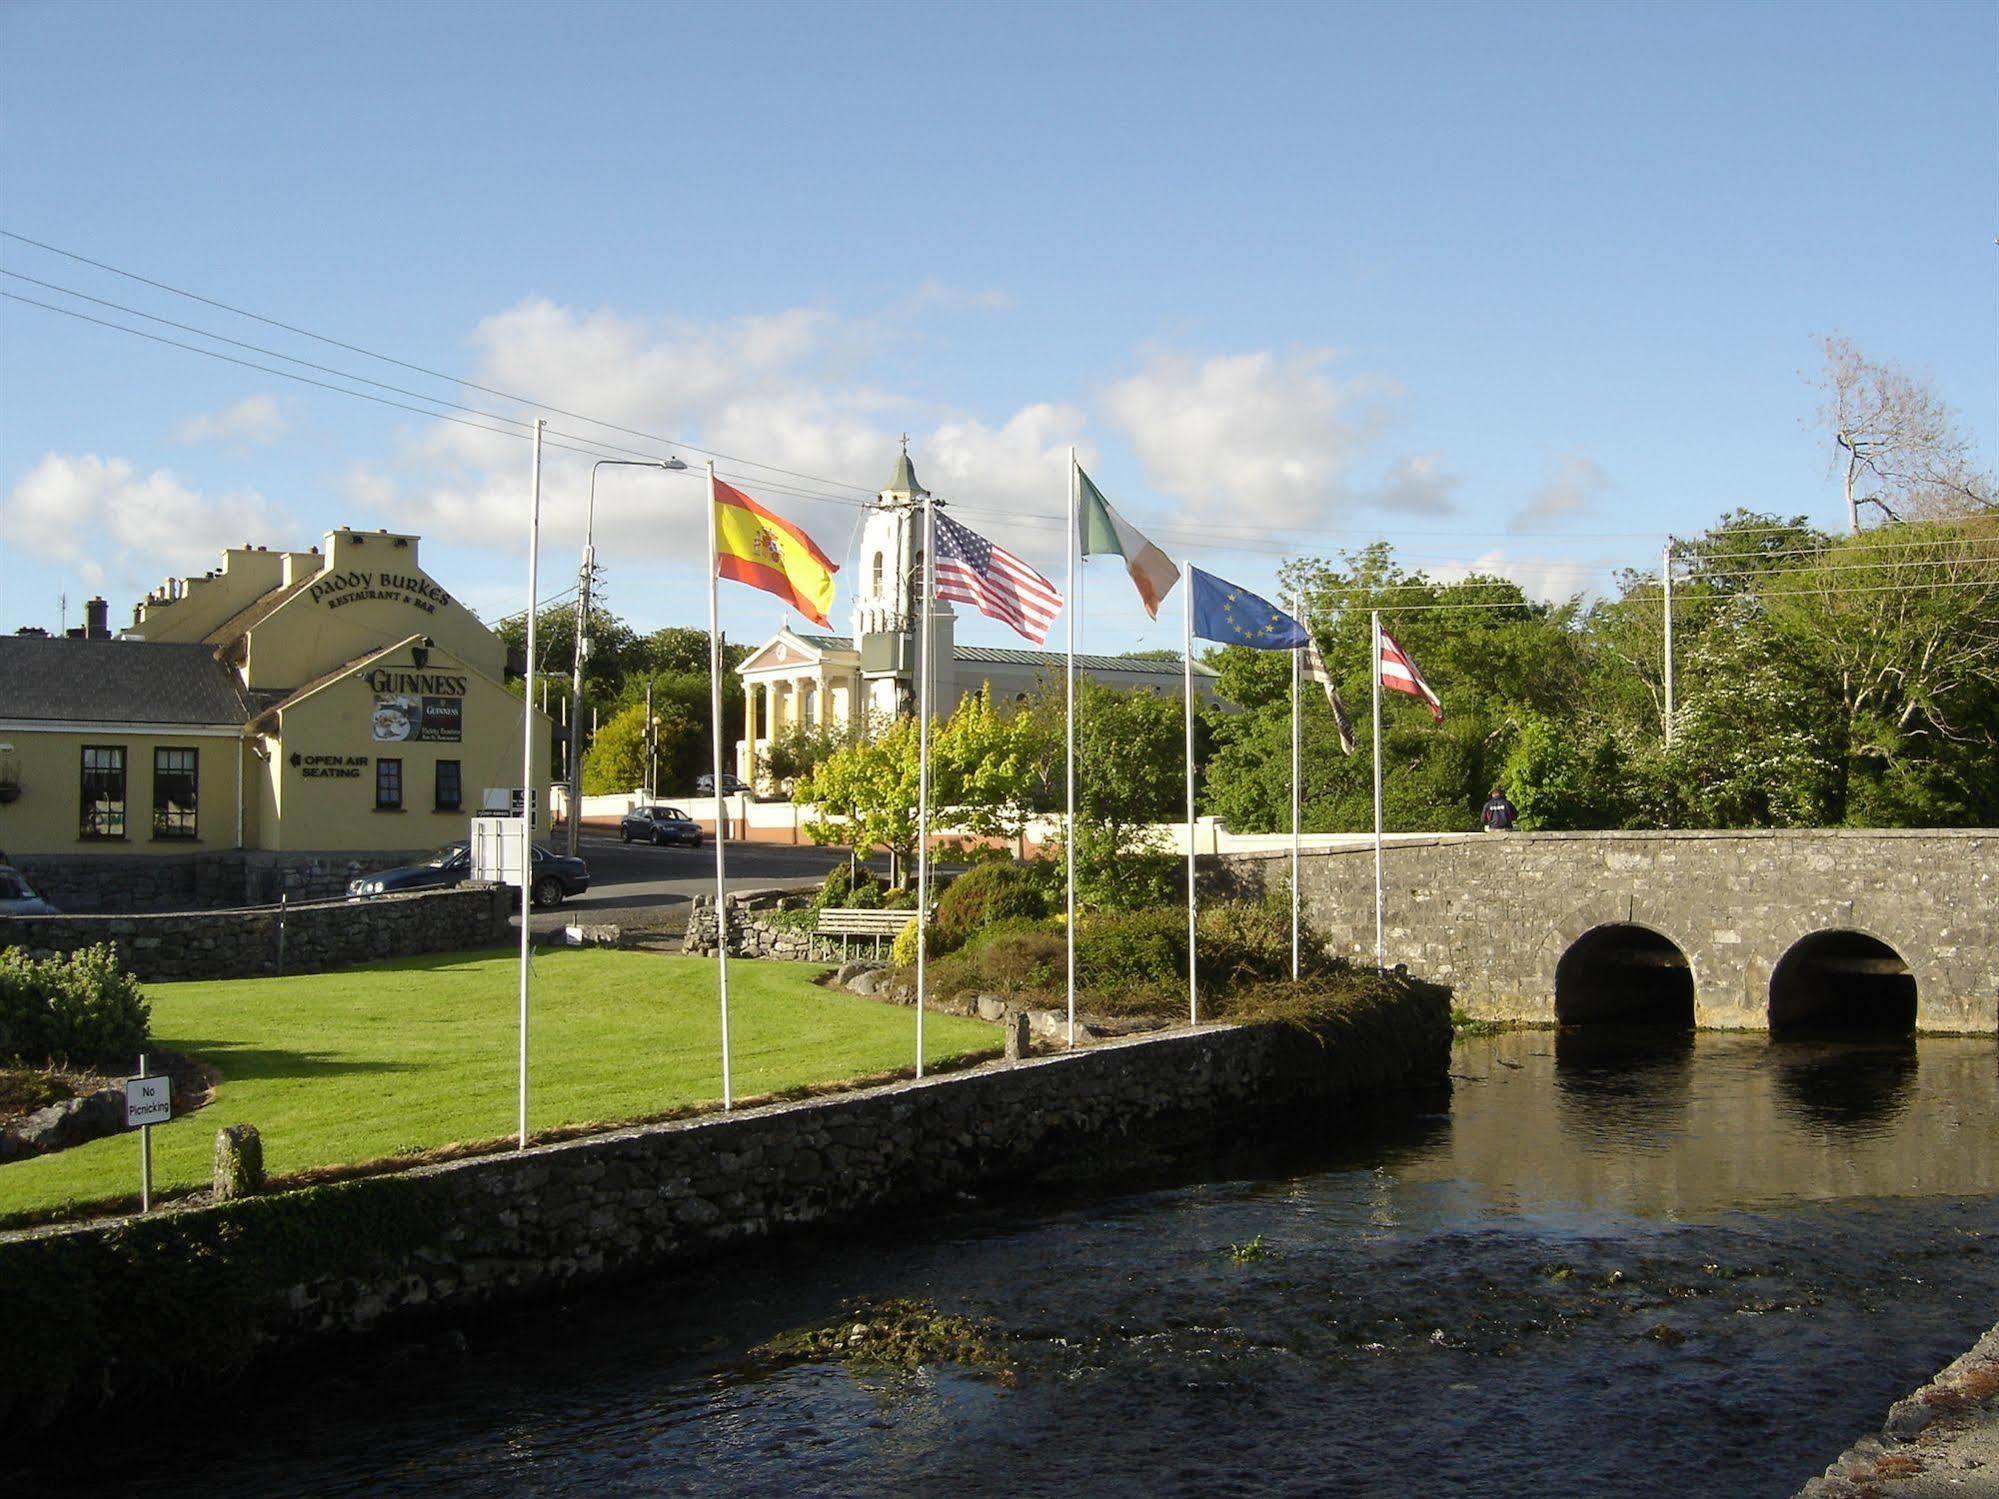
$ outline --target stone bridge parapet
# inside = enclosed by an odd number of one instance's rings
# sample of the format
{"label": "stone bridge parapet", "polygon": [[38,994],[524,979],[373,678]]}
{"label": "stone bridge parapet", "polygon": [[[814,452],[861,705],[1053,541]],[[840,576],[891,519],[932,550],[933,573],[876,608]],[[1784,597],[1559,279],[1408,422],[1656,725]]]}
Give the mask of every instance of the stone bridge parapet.
{"label": "stone bridge parapet", "polygon": [[[1458,1002],[1479,1017],[1553,1023],[1557,966],[1583,936],[1606,926],[1640,926],[1673,944],[1692,975],[1695,1024],[1716,1029],[1767,1029],[1773,972],[1797,945],[1824,933],[1855,933],[1893,950],[1915,982],[1917,1029],[1942,1032],[1999,1033],[1999,830],[1835,830],[1468,834],[1392,842],[1386,849],[1386,962],[1454,987]],[[1372,845],[1304,853],[1300,884],[1308,921],[1335,952],[1371,963],[1374,950],[1374,865]],[[1288,889],[1289,854],[1206,859],[1210,888],[1248,895]]]}

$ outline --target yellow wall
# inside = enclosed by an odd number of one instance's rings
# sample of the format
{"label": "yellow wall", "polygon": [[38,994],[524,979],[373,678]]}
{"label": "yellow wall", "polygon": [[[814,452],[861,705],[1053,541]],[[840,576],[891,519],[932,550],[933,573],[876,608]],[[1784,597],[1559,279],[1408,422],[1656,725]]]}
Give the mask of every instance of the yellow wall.
{"label": "yellow wall", "polygon": [[[0,752],[0,763],[17,774],[21,792],[17,800],[0,806],[0,847],[11,857],[64,853],[175,854],[236,847],[237,776],[242,746],[237,735],[164,731],[132,732],[113,728],[52,731],[0,725],[0,742],[14,746],[10,752]],[[81,837],[82,748],[120,746],[125,750],[125,832],[122,838]],[[191,748],[199,752],[195,838],[153,836],[154,748]]]}
{"label": "yellow wall", "polygon": [[[520,785],[523,701],[442,651],[433,651],[424,670],[432,675],[464,677],[462,737],[456,742],[376,741],[372,735],[376,693],[365,679],[369,666],[280,711],[279,733],[262,741],[272,756],[260,766],[260,797],[272,814],[260,819],[262,847],[294,851],[423,849],[465,836],[486,787],[511,788]],[[403,811],[376,811],[377,762],[385,756],[402,761]],[[434,808],[435,768],[440,760],[459,761],[462,801],[455,811]],[[546,787],[551,721],[537,710],[536,783]],[[390,670],[405,672],[415,669],[398,652]]]}
{"label": "yellow wall", "polygon": [[316,571],[322,558],[315,554],[295,554],[251,548],[231,548],[224,552],[220,571],[207,576],[180,579],[180,598],[172,597],[172,585],[157,591],[143,602],[131,631],[150,642],[197,642],[261,597],[286,582],[288,560],[292,565],[291,576],[299,576],[299,569]]}
{"label": "yellow wall", "polygon": [[253,628],[243,669],[247,687],[283,691],[301,687],[343,663],[415,634],[429,637],[438,650],[495,679],[505,671],[505,644],[470,612],[420,570],[415,537],[336,530],[326,536],[326,568]]}

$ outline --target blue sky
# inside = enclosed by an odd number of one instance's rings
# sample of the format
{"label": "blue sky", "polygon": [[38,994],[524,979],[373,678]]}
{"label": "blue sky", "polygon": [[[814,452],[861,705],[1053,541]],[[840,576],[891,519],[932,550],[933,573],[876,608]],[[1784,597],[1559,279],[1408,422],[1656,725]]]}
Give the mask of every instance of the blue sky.
{"label": "blue sky", "polygon": [[[0,227],[418,365],[734,456],[723,468],[844,553],[857,511],[816,497],[882,483],[905,430],[922,477],[993,538],[1057,570],[1067,445],[1136,523],[1223,576],[1267,586],[1284,552],[1323,552],[1383,535],[1439,572],[1484,566],[1551,592],[1595,585],[1737,505],[1842,520],[1813,413],[1814,334],[1837,332],[1927,378],[1960,412],[1988,467],[1999,444],[1999,9],[1990,4],[1803,6],[81,6],[0,6]],[[0,627],[56,623],[56,597],[106,592],[120,621],[143,588],[245,540],[299,547],[337,523],[421,532],[428,570],[490,617],[519,606],[525,587],[526,443],[482,435],[0,300]],[[613,606],[638,626],[702,622],[698,486],[612,472],[599,485],[598,536]],[[526,408],[252,322],[4,239],[0,268],[508,417]],[[558,594],[573,572],[586,462],[551,453],[541,592]],[[1092,563],[1085,638],[1096,649],[1175,643],[1178,622],[1151,626],[1119,580]],[[760,637],[780,622],[775,600],[728,589],[726,627]],[[555,427],[650,452],[663,446],[556,417]],[[73,298],[6,276],[0,290],[81,308]],[[1003,643],[1004,629],[980,621],[959,638]]]}

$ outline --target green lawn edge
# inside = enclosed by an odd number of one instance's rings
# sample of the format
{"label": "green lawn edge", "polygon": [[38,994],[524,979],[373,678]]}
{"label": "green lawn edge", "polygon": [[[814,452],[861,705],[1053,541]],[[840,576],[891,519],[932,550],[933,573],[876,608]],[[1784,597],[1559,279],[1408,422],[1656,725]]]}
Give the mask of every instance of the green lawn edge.
{"label": "green lawn edge", "polygon": [[[148,985],[154,1047],[202,1056],[223,1072],[214,1101],[153,1131],[154,1192],[168,1198],[207,1188],[216,1131],[228,1124],[253,1123],[263,1135],[266,1167],[275,1176],[312,1178],[366,1163],[410,1163],[478,1141],[499,1149],[516,1135],[519,956],[488,950],[389,960],[325,974]],[[720,1014],[714,961],[605,949],[537,949],[530,968],[529,1127],[534,1136],[581,1133],[721,1107]],[[828,971],[822,964],[738,960],[730,965],[732,1092],[736,1101],[791,1095],[914,1070],[915,1011],[841,993],[815,982]],[[122,1135],[0,1167],[0,1227],[119,1209],[138,1192],[139,1141]],[[930,1011],[924,1018],[925,1066],[940,1069],[998,1050],[998,1029],[978,1020]]]}

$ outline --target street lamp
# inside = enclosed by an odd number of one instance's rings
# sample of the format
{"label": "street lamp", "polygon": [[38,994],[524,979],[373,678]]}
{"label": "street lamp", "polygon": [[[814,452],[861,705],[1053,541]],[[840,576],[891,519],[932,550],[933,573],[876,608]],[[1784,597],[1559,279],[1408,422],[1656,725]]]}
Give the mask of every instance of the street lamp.
{"label": "street lamp", "polygon": [[580,791],[581,717],[584,667],[588,652],[587,629],[594,571],[594,493],[597,471],[606,466],[650,467],[668,471],[685,470],[688,466],[676,456],[661,460],[599,460],[591,467],[581,573],[575,617],[571,712],[569,716],[567,853],[574,856],[579,850],[581,810]]}

